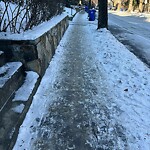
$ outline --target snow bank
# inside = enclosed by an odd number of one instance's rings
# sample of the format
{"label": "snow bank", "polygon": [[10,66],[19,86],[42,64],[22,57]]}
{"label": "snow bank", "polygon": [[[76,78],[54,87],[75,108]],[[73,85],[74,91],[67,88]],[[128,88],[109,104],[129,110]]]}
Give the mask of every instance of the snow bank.
{"label": "snow bank", "polygon": [[93,43],[93,48],[97,54],[97,59],[99,60],[97,63],[98,66],[103,66],[105,74],[108,79],[108,83],[110,87],[113,98],[118,106],[119,106],[122,112],[119,117],[117,116],[118,121],[122,123],[126,130],[126,135],[128,138],[130,145],[130,149],[149,150],[150,146],[150,128],[149,130],[150,122],[150,113],[149,115],[150,107],[150,70],[133,54],[123,45],[117,41],[109,31],[105,30],[100,30],[99,33],[95,30],[93,25],[90,29],[94,38]]}

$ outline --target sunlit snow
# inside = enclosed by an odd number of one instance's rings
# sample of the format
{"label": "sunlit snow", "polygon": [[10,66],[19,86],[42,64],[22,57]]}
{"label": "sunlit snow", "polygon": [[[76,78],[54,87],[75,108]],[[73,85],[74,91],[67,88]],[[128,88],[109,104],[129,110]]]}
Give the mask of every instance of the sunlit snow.
{"label": "sunlit snow", "polygon": [[[110,102],[106,105],[111,112],[115,107],[119,108],[119,112],[114,112],[113,117],[110,123],[113,124],[114,121],[120,123],[125,130],[125,136],[127,137],[128,149],[145,150],[150,150],[150,113],[150,71],[148,67],[144,64],[122,44],[116,40],[114,36],[108,31],[106,29],[96,30],[97,26],[97,21],[93,22],[89,22],[87,19],[87,14],[82,14],[82,24],[87,32],[81,35],[87,39],[83,45],[87,51],[87,55],[84,56],[86,61],[87,57],[91,56],[92,63],[96,66],[99,71],[99,74],[101,74],[105,77],[103,81],[98,81],[95,83],[100,94],[96,95],[96,100],[100,99],[104,97],[105,102]],[[48,108],[59,93],[53,90],[54,84],[58,79],[62,80],[63,76],[60,71],[63,66],[64,60],[68,59],[65,54],[66,54],[66,45],[69,45],[67,37],[71,34],[71,32],[74,27],[75,23],[80,24],[80,20],[77,21],[78,15],[76,16],[62,39],[56,51],[56,53],[49,66],[45,74],[39,87],[29,111],[20,129],[19,134],[14,150],[23,149],[30,149],[31,144],[34,138],[39,135],[30,128],[34,126],[36,128],[40,123],[42,117],[48,113],[47,110]],[[101,91],[105,85],[109,93],[109,97],[105,97],[108,95],[104,92],[106,91]],[[96,116],[98,124],[100,117],[98,114]],[[95,109],[97,110],[92,110],[92,113],[97,112],[99,108]],[[53,133],[49,129],[49,137]],[[109,128],[109,133],[114,129]],[[81,38],[83,43],[85,38]],[[52,119],[52,122],[57,121]],[[87,77],[89,75],[87,71]],[[93,55],[95,58],[93,59]],[[97,137],[98,139],[101,137]],[[121,141],[120,146],[121,148]]]}

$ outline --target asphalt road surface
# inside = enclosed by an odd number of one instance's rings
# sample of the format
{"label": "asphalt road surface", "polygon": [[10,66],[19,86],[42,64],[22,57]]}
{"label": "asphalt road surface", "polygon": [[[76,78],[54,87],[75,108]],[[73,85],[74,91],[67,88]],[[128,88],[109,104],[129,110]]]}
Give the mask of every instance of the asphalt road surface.
{"label": "asphalt road surface", "polygon": [[125,45],[126,45],[128,49],[132,52],[140,59],[149,67],[150,67],[150,21],[149,23],[146,19],[146,17],[132,16],[121,16],[114,13],[110,12],[108,18],[109,16],[109,29],[114,36],[121,42]]}

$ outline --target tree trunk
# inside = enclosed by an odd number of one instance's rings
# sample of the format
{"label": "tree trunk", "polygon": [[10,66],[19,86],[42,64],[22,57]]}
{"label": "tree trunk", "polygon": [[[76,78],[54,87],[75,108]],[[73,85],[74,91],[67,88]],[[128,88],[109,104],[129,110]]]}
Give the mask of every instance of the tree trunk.
{"label": "tree trunk", "polygon": [[117,10],[120,11],[121,9],[121,0],[118,0],[117,6]]}
{"label": "tree trunk", "polygon": [[107,0],[99,0],[98,3],[99,10],[98,19],[98,29],[103,28],[107,28],[108,30],[108,13],[107,4]]}
{"label": "tree trunk", "polygon": [[150,12],[150,0],[148,3],[148,12]]}
{"label": "tree trunk", "polygon": [[129,12],[133,11],[133,0],[130,0],[129,4],[128,11]]}
{"label": "tree trunk", "polygon": [[148,12],[149,1],[147,0],[145,0],[145,6],[144,11],[147,12]]}
{"label": "tree trunk", "polygon": [[142,0],[140,0],[139,5],[139,12],[143,12],[144,8],[144,1]]}
{"label": "tree trunk", "polygon": [[90,10],[91,8],[91,0],[89,0],[89,6],[88,6]]}

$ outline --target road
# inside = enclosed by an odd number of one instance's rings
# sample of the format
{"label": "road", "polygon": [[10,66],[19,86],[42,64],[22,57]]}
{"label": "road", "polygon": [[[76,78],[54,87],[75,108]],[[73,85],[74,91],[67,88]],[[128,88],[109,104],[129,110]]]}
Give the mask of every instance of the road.
{"label": "road", "polygon": [[146,17],[133,16],[121,15],[116,14],[118,13],[113,12],[109,12],[109,22],[108,20],[109,25],[109,29],[114,36],[122,43],[127,46],[128,49],[132,52],[146,64],[147,64],[148,67],[150,67],[150,21],[149,23],[146,19]]}

